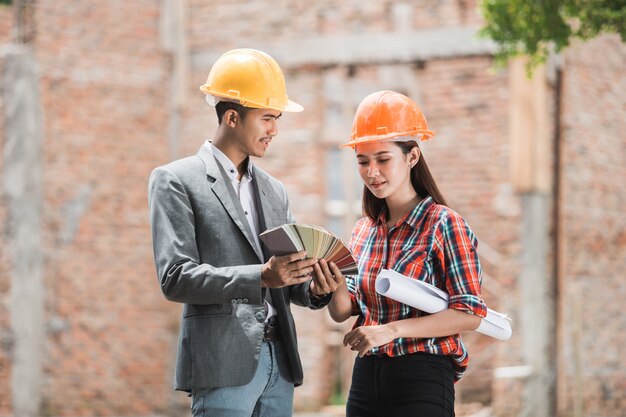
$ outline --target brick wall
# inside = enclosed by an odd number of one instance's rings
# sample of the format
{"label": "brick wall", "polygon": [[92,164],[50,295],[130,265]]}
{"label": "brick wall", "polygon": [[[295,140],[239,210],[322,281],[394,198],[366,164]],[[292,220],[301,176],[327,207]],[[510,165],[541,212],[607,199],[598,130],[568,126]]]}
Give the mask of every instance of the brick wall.
{"label": "brick wall", "polygon": [[626,335],[626,319],[622,302],[626,294],[625,270],[626,266],[626,150],[625,146],[626,116],[626,78],[623,73],[626,60],[626,47],[617,36],[605,36],[584,44],[577,44],[565,55],[562,128],[563,140],[563,210],[565,230],[565,260],[564,273],[565,285],[562,296],[564,308],[564,343],[562,350],[568,409],[574,409],[579,398],[583,415],[623,416],[626,408],[626,368],[621,358]]}
{"label": "brick wall", "polygon": [[147,178],[154,165],[166,161],[167,92],[169,63],[159,43],[158,20],[159,14],[158,1],[108,2],[38,1],[36,13],[37,39],[34,45],[41,70],[41,89],[45,119],[44,162],[44,231],[47,334],[46,345],[43,415],[145,415],[164,411],[169,407],[172,348],[178,318],[176,306],[164,302],[156,283],[152,259],[146,203]]}
{"label": "brick wall", "polygon": [[[563,56],[561,104],[561,198],[562,282],[557,291],[559,305],[557,323],[558,342],[557,361],[553,366],[558,379],[556,408],[560,415],[583,415],[622,416],[626,401],[624,394],[626,379],[620,355],[626,328],[621,300],[626,290],[623,279],[626,254],[626,226],[624,222],[624,137],[626,84],[623,70],[626,54],[626,47],[617,36],[604,36],[585,43],[576,42]],[[525,378],[495,380],[493,386],[494,410],[497,416],[518,416],[529,398],[523,398]],[[499,366],[524,365],[521,340],[515,337],[501,347],[497,361]],[[515,290],[504,296],[515,301],[518,296]],[[526,307],[514,301],[516,311]],[[546,262],[550,265],[554,260],[552,256]]]}
{"label": "brick wall", "polygon": [[[509,162],[507,128],[507,73],[504,71],[493,73],[491,60],[487,58],[444,60],[426,64],[429,75],[422,84],[430,87],[424,101],[430,126],[438,133],[438,137],[423,146],[427,160],[450,206],[463,215],[479,239],[478,251],[484,271],[483,284],[483,296],[490,308],[511,313],[505,297],[512,288],[520,250],[519,243],[520,201],[512,191],[509,176]],[[473,332],[464,336],[471,358],[469,372],[456,387],[459,402],[480,401],[487,404],[491,399],[490,385],[494,366],[493,360],[502,342]],[[520,336],[517,332],[508,344]]]}

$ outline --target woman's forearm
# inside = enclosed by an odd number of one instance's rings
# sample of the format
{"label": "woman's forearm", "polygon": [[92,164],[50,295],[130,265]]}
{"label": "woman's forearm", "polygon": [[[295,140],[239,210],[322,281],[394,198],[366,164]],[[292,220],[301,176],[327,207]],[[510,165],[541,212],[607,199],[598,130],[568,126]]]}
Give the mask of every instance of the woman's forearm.
{"label": "woman's forearm", "polygon": [[448,309],[438,313],[426,316],[396,321],[387,324],[393,336],[393,339],[401,337],[406,338],[423,338],[442,337],[460,333],[464,331],[474,330],[480,325],[481,317],[462,311],[452,309]]}
{"label": "woman's forearm", "polygon": [[333,293],[333,297],[328,305],[328,309],[331,317],[334,321],[340,323],[345,321],[351,316],[352,312],[352,304],[350,296],[345,284],[337,288],[337,290]]}

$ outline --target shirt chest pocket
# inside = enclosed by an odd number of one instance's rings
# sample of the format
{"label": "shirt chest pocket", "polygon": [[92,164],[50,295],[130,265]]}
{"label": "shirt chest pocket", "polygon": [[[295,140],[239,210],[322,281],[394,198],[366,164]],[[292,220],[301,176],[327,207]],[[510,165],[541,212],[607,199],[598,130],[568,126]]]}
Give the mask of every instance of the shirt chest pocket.
{"label": "shirt chest pocket", "polygon": [[408,251],[399,261],[399,266],[396,270],[407,276],[427,282],[433,283],[433,262],[429,254],[424,251]]}

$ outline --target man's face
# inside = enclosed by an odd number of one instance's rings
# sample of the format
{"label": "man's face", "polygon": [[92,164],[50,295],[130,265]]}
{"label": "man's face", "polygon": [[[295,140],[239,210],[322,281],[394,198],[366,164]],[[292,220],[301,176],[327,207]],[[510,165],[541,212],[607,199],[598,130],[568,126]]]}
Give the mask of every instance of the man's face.
{"label": "man's face", "polygon": [[263,157],[273,137],[277,135],[278,131],[277,126],[277,120],[282,114],[280,111],[268,109],[252,109],[247,112],[245,118],[239,120],[235,128],[235,134],[239,150],[248,156]]}

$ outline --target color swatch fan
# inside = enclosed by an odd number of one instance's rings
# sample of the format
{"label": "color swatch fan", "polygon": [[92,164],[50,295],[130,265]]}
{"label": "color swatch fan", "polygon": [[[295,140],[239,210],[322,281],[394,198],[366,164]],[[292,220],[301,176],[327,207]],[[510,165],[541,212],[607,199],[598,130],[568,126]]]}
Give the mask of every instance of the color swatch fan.
{"label": "color swatch fan", "polygon": [[258,236],[264,244],[274,255],[279,256],[290,254],[304,250],[307,252],[307,258],[325,259],[326,261],[335,263],[344,275],[354,275],[358,272],[355,260],[347,246],[337,237],[327,230],[319,226],[303,224],[286,224],[265,231]]}

